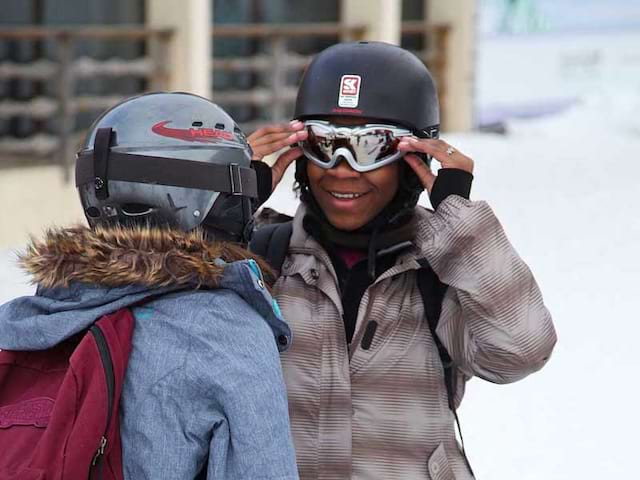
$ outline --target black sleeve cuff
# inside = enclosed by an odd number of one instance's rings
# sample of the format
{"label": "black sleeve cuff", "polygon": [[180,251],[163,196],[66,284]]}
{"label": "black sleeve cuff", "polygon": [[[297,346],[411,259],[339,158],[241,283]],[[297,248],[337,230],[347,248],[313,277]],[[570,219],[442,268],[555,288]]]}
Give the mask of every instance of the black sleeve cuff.
{"label": "black sleeve cuff", "polygon": [[452,168],[443,168],[438,171],[430,196],[431,203],[434,209],[437,209],[441,202],[445,200],[450,195],[457,195],[469,200],[473,178],[472,174],[464,170]]}
{"label": "black sleeve cuff", "polygon": [[262,205],[270,196],[272,192],[272,176],[271,167],[266,163],[262,161],[252,161],[251,166],[256,172],[258,196],[258,206]]}

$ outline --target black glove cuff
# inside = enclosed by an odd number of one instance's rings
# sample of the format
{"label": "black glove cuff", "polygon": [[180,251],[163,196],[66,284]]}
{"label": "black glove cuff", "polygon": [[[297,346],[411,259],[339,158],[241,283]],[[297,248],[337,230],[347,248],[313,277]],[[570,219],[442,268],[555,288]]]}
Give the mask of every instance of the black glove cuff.
{"label": "black glove cuff", "polygon": [[258,206],[262,205],[270,196],[272,192],[272,174],[271,167],[266,163],[262,161],[251,161],[251,167],[255,170],[257,179],[258,201]]}
{"label": "black glove cuff", "polygon": [[473,178],[472,174],[464,170],[452,168],[442,168],[437,172],[437,176],[430,195],[430,199],[434,210],[438,208],[439,204],[443,201],[450,195],[458,195],[466,199],[469,199]]}

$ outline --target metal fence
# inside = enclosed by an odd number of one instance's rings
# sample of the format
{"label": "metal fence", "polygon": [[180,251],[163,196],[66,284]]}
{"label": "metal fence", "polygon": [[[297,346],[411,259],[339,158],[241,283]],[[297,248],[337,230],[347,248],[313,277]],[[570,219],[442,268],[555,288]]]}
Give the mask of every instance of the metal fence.
{"label": "metal fence", "polygon": [[[24,138],[0,137],[0,168],[14,165],[57,164],[64,168],[65,176],[81,135],[76,120],[78,113],[89,112],[94,115],[120,101],[123,97],[116,95],[84,95],[77,93],[76,84],[78,80],[89,78],[118,78],[124,76],[145,79],[146,90],[163,90],[168,88],[169,70],[167,51],[174,34],[170,29],[153,29],[136,26],[118,27],[47,28],[28,27],[0,28],[0,41],[51,41],[55,50],[55,60],[41,59],[28,63],[0,61],[0,80],[21,79],[32,81],[54,82],[54,95],[36,97],[27,101],[0,99],[0,120],[18,117],[26,117],[43,121],[55,119],[55,134],[40,133]],[[217,90],[214,83],[212,97],[225,108],[258,108],[268,113],[260,118],[253,118],[241,124],[247,132],[266,122],[283,121],[290,117],[296,93],[296,85],[311,56],[297,53],[291,46],[297,39],[320,38],[340,40],[357,40],[364,37],[366,30],[364,26],[348,26],[337,23],[317,24],[247,25],[219,25],[211,30],[212,39],[253,39],[267,44],[266,53],[248,56],[237,56],[212,59],[211,67],[216,71],[229,73],[246,72],[260,75],[267,80],[246,89]],[[449,29],[448,25],[431,25],[420,21],[402,23],[402,36],[420,37],[423,49],[415,52],[430,68],[439,86],[441,101],[447,93],[445,76],[447,41]],[[134,59],[113,58],[101,60],[84,56],[76,58],[74,51],[78,44],[89,39],[104,41],[122,40],[134,42],[146,41],[147,48],[144,55]]]}

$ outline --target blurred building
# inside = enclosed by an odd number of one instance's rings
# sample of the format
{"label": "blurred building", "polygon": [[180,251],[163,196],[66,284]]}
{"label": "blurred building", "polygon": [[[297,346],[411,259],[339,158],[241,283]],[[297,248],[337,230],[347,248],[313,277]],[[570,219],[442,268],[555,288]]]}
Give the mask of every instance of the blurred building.
{"label": "blurred building", "polygon": [[0,24],[0,228],[0,248],[21,244],[29,233],[37,234],[46,225],[83,220],[77,200],[71,171],[75,151],[85,130],[101,111],[129,96],[152,90],[184,90],[210,97],[227,109],[247,132],[265,123],[290,119],[297,85],[303,69],[313,54],[338,41],[369,39],[395,43],[418,53],[432,70],[440,86],[444,128],[467,131],[473,124],[473,48],[475,0],[453,0],[446,2],[422,0],[293,0],[27,0],[20,2],[3,2]]}
{"label": "blurred building", "polygon": [[593,101],[608,103],[604,97],[611,91],[617,91],[619,97],[628,96],[629,103],[635,108],[637,93],[640,89],[640,0],[511,0],[484,0],[479,9],[477,33],[477,61],[475,89],[475,124],[481,127],[504,129],[505,122],[515,118],[521,119],[553,114]]}

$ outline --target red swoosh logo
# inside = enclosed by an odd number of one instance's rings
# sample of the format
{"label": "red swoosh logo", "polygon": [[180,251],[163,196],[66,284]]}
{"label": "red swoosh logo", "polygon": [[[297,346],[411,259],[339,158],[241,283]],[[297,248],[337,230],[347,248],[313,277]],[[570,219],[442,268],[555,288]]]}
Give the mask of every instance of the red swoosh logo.
{"label": "red swoosh logo", "polygon": [[214,143],[220,140],[233,140],[234,136],[229,132],[221,130],[209,128],[194,128],[184,129],[172,128],[165,126],[172,122],[168,120],[166,121],[162,121],[152,126],[151,130],[154,133],[166,137],[178,139],[191,142]]}

